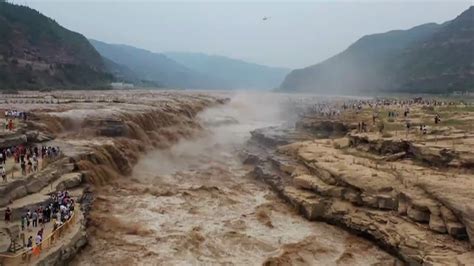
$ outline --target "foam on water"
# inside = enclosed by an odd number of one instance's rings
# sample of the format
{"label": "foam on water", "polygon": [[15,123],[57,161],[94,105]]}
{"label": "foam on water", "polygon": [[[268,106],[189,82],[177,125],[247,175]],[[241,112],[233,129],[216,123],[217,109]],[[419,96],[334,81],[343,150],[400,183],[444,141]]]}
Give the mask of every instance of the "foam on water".
{"label": "foam on water", "polygon": [[206,129],[194,139],[183,140],[168,149],[150,152],[141,158],[133,169],[132,178],[117,181],[114,185],[101,188],[92,213],[93,226],[90,232],[90,245],[74,262],[78,264],[164,264],[168,265],[215,264],[259,265],[269,260],[292,264],[338,264],[365,265],[377,262],[393,262],[393,258],[365,240],[355,237],[340,229],[326,224],[306,221],[281,200],[266,186],[246,175],[249,170],[240,163],[237,153],[250,136],[249,132],[256,128],[284,123],[288,116],[280,106],[281,100],[274,95],[235,95],[228,105],[212,108],[200,114],[199,119]]}

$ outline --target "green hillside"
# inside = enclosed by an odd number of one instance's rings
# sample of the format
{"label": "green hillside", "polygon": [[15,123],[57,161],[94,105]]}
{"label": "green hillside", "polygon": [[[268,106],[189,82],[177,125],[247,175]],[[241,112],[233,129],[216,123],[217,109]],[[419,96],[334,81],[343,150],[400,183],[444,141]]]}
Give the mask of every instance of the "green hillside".
{"label": "green hillside", "polygon": [[112,76],[105,71],[105,67],[101,57],[90,44],[85,37],[62,27],[53,20],[30,8],[0,1],[0,89],[31,89],[47,87],[70,88],[105,85],[112,80]]}

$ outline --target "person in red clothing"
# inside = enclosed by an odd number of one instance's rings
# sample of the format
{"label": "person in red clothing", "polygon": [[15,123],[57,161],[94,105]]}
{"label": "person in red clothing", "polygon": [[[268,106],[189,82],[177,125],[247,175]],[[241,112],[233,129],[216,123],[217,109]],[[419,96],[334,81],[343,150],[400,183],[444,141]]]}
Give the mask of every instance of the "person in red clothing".
{"label": "person in red clothing", "polygon": [[11,118],[8,123],[8,128],[11,132],[14,128],[13,121]]}

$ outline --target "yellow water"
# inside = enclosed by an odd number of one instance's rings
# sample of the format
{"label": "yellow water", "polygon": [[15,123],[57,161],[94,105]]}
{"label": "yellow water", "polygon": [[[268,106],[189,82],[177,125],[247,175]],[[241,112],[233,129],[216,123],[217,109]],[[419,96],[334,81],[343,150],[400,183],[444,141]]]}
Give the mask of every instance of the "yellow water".
{"label": "yellow water", "polygon": [[247,265],[260,265],[266,262],[280,263],[280,265],[366,265],[379,262],[393,264],[394,258],[367,241],[352,235],[338,228],[324,223],[310,222],[301,217],[266,186],[248,175],[249,169],[242,165],[237,154],[250,136],[249,131],[259,127],[280,124],[285,119],[275,102],[268,98],[255,98],[237,95],[230,104],[205,111],[198,118],[204,129],[198,136],[180,141],[169,148],[150,152],[141,157],[128,178],[118,178],[110,184],[97,189],[89,230],[89,245],[73,262],[77,265],[208,265],[212,264]]}

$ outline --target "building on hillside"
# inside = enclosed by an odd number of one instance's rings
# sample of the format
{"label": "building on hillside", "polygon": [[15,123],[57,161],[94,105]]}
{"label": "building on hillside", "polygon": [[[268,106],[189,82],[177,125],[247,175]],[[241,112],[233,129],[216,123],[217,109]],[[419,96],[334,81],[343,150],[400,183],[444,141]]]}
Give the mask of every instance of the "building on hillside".
{"label": "building on hillside", "polygon": [[134,88],[134,84],[128,83],[118,82],[114,82],[110,84],[113,89],[132,89]]}

